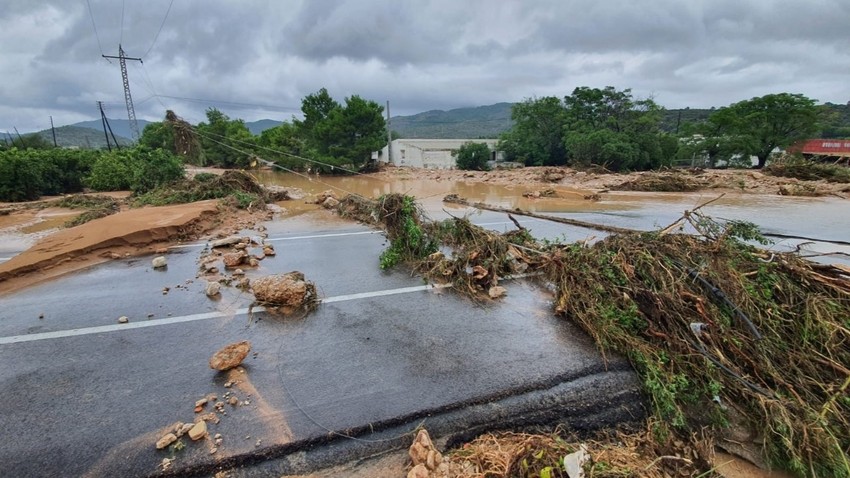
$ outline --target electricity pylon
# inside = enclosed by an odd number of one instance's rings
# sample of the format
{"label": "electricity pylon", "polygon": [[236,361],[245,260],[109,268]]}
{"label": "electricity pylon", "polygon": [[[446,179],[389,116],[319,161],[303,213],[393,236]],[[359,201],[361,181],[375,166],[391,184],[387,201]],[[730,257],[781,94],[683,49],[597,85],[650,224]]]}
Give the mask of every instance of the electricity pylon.
{"label": "electricity pylon", "polygon": [[119,43],[119,55],[117,56],[101,55],[105,58],[111,58],[119,60],[121,70],[124,89],[125,100],[131,130],[135,141],[139,141],[140,135],[135,114],[133,102],[131,94],[126,64],[126,60],[132,60],[142,62],[141,58],[126,57],[121,45]]}

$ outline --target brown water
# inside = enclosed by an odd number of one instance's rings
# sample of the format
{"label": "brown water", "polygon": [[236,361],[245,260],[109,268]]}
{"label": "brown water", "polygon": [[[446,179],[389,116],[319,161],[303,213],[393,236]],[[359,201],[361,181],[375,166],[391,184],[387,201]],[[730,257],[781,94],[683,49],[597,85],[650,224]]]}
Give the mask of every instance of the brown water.
{"label": "brown water", "polygon": [[[599,201],[585,200],[587,192],[559,185],[554,188],[560,197],[534,199],[523,197],[523,192],[536,188],[530,185],[503,185],[480,182],[433,179],[402,179],[388,180],[367,176],[329,177],[305,177],[287,173],[263,171],[255,173],[262,183],[301,188],[308,196],[300,200],[279,203],[292,215],[314,210],[319,206],[303,204],[314,195],[330,189],[340,196],[351,193],[373,198],[388,193],[402,193],[415,196],[427,214],[439,218],[445,210],[455,214],[464,214],[468,209],[441,202],[445,195],[454,194],[472,201],[508,208],[520,208],[528,211],[553,214],[565,214],[588,221],[629,228],[648,230],[666,226],[697,206],[713,200],[703,211],[715,218],[753,221],[765,232],[822,240],[805,246],[810,253],[840,253],[835,257],[838,262],[848,262],[850,246],[825,241],[850,241],[850,201],[838,198],[806,198],[744,193],[732,191],[708,190],[692,193],[665,193],[613,192],[602,194]],[[809,241],[802,239],[777,239],[775,247],[779,250],[787,250]]]}
{"label": "brown water", "polygon": [[[444,195],[455,194],[469,200],[503,207],[516,208],[537,212],[570,212],[593,211],[629,208],[627,204],[614,205],[606,202],[597,202],[583,199],[589,192],[560,186],[552,187],[558,194],[559,198],[542,198],[534,199],[523,197],[523,192],[534,189],[526,185],[511,186],[478,182],[431,179],[406,179],[386,180],[364,175],[340,177],[330,176],[312,177],[308,178],[290,173],[284,173],[272,171],[261,171],[253,173],[261,183],[302,189],[307,195],[314,195],[330,189],[340,197],[352,193],[372,198],[391,193],[400,193],[414,196],[427,211],[458,208],[441,202]],[[281,203],[287,209],[291,208],[291,203]]]}

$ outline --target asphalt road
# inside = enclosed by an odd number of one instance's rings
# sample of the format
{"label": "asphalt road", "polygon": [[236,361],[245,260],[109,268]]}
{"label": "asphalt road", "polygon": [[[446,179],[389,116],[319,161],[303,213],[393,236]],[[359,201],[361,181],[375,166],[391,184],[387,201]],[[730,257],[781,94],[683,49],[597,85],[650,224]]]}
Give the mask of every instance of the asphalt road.
{"label": "asphalt road", "polygon": [[[411,431],[422,424],[435,435],[458,441],[489,429],[561,422],[582,430],[639,418],[643,412],[635,378],[624,361],[613,356],[606,364],[585,333],[551,314],[545,289],[523,279],[506,283],[509,293],[504,300],[479,305],[447,289],[431,288],[405,270],[383,272],[376,266],[385,242],[382,235],[363,226],[328,219],[320,214],[269,223],[269,238],[279,254],[264,260],[252,276],[299,270],[316,283],[325,302],[304,318],[281,318],[263,312],[245,315],[252,297],[227,287],[219,301],[205,297],[202,280],[195,280],[202,243],[172,249],[166,271],[152,270],[149,257],[114,261],[0,298],[0,382],[5,398],[0,421],[0,462],[6,476],[146,476],[161,473],[162,458],[175,458],[166,474],[206,476],[224,468],[236,476],[268,476],[303,472],[408,445]],[[210,423],[210,438],[196,443],[185,437],[182,451],[155,451],[154,444],[176,421],[192,422],[195,401],[211,393],[222,399],[228,392],[238,397],[240,406],[226,406],[218,424]],[[253,351],[240,369],[218,374],[206,362],[216,349],[238,340],[251,340]],[[543,222],[523,220],[539,237],[586,237],[592,233]],[[502,214],[486,213],[472,219],[497,230],[513,227]],[[221,434],[222,442],[211,455],[214,434]],[[129,324],[116,323],[121,315],[129,316]]]}

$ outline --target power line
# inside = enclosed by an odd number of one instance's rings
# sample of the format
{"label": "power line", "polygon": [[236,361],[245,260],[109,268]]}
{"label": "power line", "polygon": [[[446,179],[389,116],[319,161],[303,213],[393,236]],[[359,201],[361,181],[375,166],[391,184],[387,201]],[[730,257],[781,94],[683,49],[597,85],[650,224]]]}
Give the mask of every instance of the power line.
{"label": "power line", "polygon": [[235,102],[223,101],[211,99],[205,99],[184,97],[165,95],[158,95],[159,97],[200,103],[216,105],[217,104],[248,107],[251,108],[259,108],[268,110],[291,111],[300,111],[301,107],[272,105],[256,104]]}
{"label": "power line", "polygon": [[332,169],[338,169],[353,174],[360,175],[364,175],[365,173],[349,169],[336,165],[316,160],[275,149],[240,140],[235,138],[231,138],[215,133],[209,132],[208,134],[214,135],[227,140],[249,146],[284,155],[316,164],[328,167]]}
{"label": "power line", "polygon": [[167,107],[160,97],[157,93],[154,86],[150,76],[143,62],[141,64],[143,73],[143,77],[147,82],[150,87],[154,97],[155,97],[162,107],[167,109]]}
{"label": "power line", "polygon": [[[104,54],[95,22],[92,9],[91,7],[90,0],[86,0],[93,28],[97,41],[99,49],[102,55]],[[108,58],[107,61],[109,61]]]}
{"label": "power line", "polygon": [[209,140],[220,145],[251,157],[252,156],[256,157],[268,165],[279,168],[283,170],[304,178],[311,182],[315,181],[318,183],[354,196],[363,197],[362,195],[352,192],[340,187],[324,182],[278,164],[260,157],[252,152],[246,151],[218,141],[196,130],[196,133],[200,136],[204,137]]}
{"label": "power line", "polygon": [[163,28],[167,18],[173,5],[173,0],[171,1],[163,19],[159,28],[150,46],[147,50],[140,58],[145,58],[155,45],[158,38]]}

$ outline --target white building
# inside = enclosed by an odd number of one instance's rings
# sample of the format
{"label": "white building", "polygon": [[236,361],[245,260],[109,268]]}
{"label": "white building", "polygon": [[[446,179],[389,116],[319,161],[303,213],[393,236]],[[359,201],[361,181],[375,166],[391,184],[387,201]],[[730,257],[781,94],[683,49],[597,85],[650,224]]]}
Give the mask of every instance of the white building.
{"label": "white building", "polygon": [[[486,143],[491,150],[491,157],[487,160],[494,161],[503,160],[502,153],[494,151],[498,140],[494,139],[397,139],[392,141],[392,164],[396,166],[402,166],[435,169],[452,169],[456,167],[456,152],[464,143]],[[388,149],[386,146],[380,151],[373,153],[373,159],[383,163],[389,163]]]}

